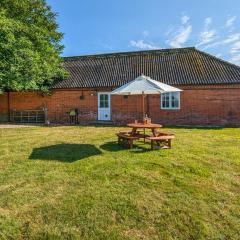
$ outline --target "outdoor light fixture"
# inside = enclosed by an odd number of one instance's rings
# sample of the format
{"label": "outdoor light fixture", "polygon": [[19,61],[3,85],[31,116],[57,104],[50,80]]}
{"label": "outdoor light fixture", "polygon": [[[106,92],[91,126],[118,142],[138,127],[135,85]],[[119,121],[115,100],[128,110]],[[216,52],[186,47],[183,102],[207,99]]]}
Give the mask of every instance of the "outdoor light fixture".
{"label": "outdoor light fixture", "polygon": [[95,89],[93,93],[92,91],[90,95],[93,96],[97,96],[97,89]]}
{"label": "outdoor light fixture", "polygon": [[80,97],[80,100],[84,100],[83,89]]}

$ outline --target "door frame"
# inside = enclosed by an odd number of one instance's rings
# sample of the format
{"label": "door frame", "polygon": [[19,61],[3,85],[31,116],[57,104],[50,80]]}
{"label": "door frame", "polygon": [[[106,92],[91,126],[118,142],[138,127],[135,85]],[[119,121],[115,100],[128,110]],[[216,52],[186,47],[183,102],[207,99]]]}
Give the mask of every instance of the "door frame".
{"label": "door frame", "polygon": [[[111,121],[112,116],[111,111],[111,92],[98,92],[97,101],[98,111],[98,115],[97,120],[100,121]],[[100,120],[99,117],[100,113],[99,115],[100,103],[100,94],[106,94],[110,97],[108,97],[109,104],[108,109],[109,107],[109,112],[110,116],[108,120]]]}

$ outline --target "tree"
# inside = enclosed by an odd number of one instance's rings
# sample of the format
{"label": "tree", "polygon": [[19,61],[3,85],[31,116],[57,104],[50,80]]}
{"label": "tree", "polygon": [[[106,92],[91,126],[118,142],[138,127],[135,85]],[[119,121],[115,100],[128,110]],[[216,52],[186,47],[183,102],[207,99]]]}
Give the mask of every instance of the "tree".
{"label": "tree", "polygon": [[50,87],[55,83],[67,77],[67,73],[62,65],[62,59],[60,56],[64,47],[60,44],[63,34],[58,32],[58,26],[56,22],[56,14],[52,12],[51,8],[46,4],[45,0],[0,0],[0,91],[16,91],[39,90],[44,92],[48,92]]}

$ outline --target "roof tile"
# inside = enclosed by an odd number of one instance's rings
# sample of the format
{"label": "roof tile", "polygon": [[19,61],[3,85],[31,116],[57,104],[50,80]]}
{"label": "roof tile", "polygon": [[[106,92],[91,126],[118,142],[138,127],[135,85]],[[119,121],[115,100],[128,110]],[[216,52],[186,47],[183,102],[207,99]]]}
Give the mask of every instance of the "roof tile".
{"label": "roof tile", "polygon": [[197,85],[220,84],[240,84],[240,67],[217,58],[211,55],[193,48],[180,48],[178,49],[168,49],[132,52],[95,55],[75,57],[68,57],[64,58],[64,66],[70,74],[69,78],[56,84],[53,88],[78,88],[101,87],[118,87],[134,79],[140,75],[143,74],[161,82],[172,85]]}

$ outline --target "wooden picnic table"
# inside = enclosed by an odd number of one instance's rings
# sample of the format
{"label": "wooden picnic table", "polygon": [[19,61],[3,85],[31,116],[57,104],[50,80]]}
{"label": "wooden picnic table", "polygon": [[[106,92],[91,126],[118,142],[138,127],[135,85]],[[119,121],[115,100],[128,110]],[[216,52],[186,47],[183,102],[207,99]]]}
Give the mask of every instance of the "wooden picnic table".
{"label": "wooden picnic table", "polygon": [[[167,148],[171,148],[171,141],[174,137],[174,136],[158,132],[157,129],[162,127],[163,126],[159,124],[149,123],[143,124],[145,123],[130,123],[126,125],[131,128],[132,128],[132,131],[126,131],[120,132],[116,134],[118,137],[118,144],[124,143],[123,144],[127,145],[128,149],[133,147],[133,141],[143,138],[144,140],[144,144],[146,138],[150,140],[151,142],[151,149],[154,149],[154,143],[156,143],[160,148],[160,144],[162,143],[166,145],[167,142]],[[149,129],[152,131],[152,135],[145,134],[145,129]],[[144,133],[142,133],[137,129],[143,129]]]}
{"label": "wooden picnic table", "polygon": [[[143,124],[145,123],[130,123],[128,124],[127,125],[127,126],[132,128],[132,135],[137,134],[137,130],[139,129],[143,129],[144,131],[144,136],[145,134],[145,129],[150,129],[152,132],[154,137],[156,137],[156,132],[157,134],[156,129],[163,127],[161,126],[163,125],[151,123]],[[145,136],[144,139],[145,141]]]}

